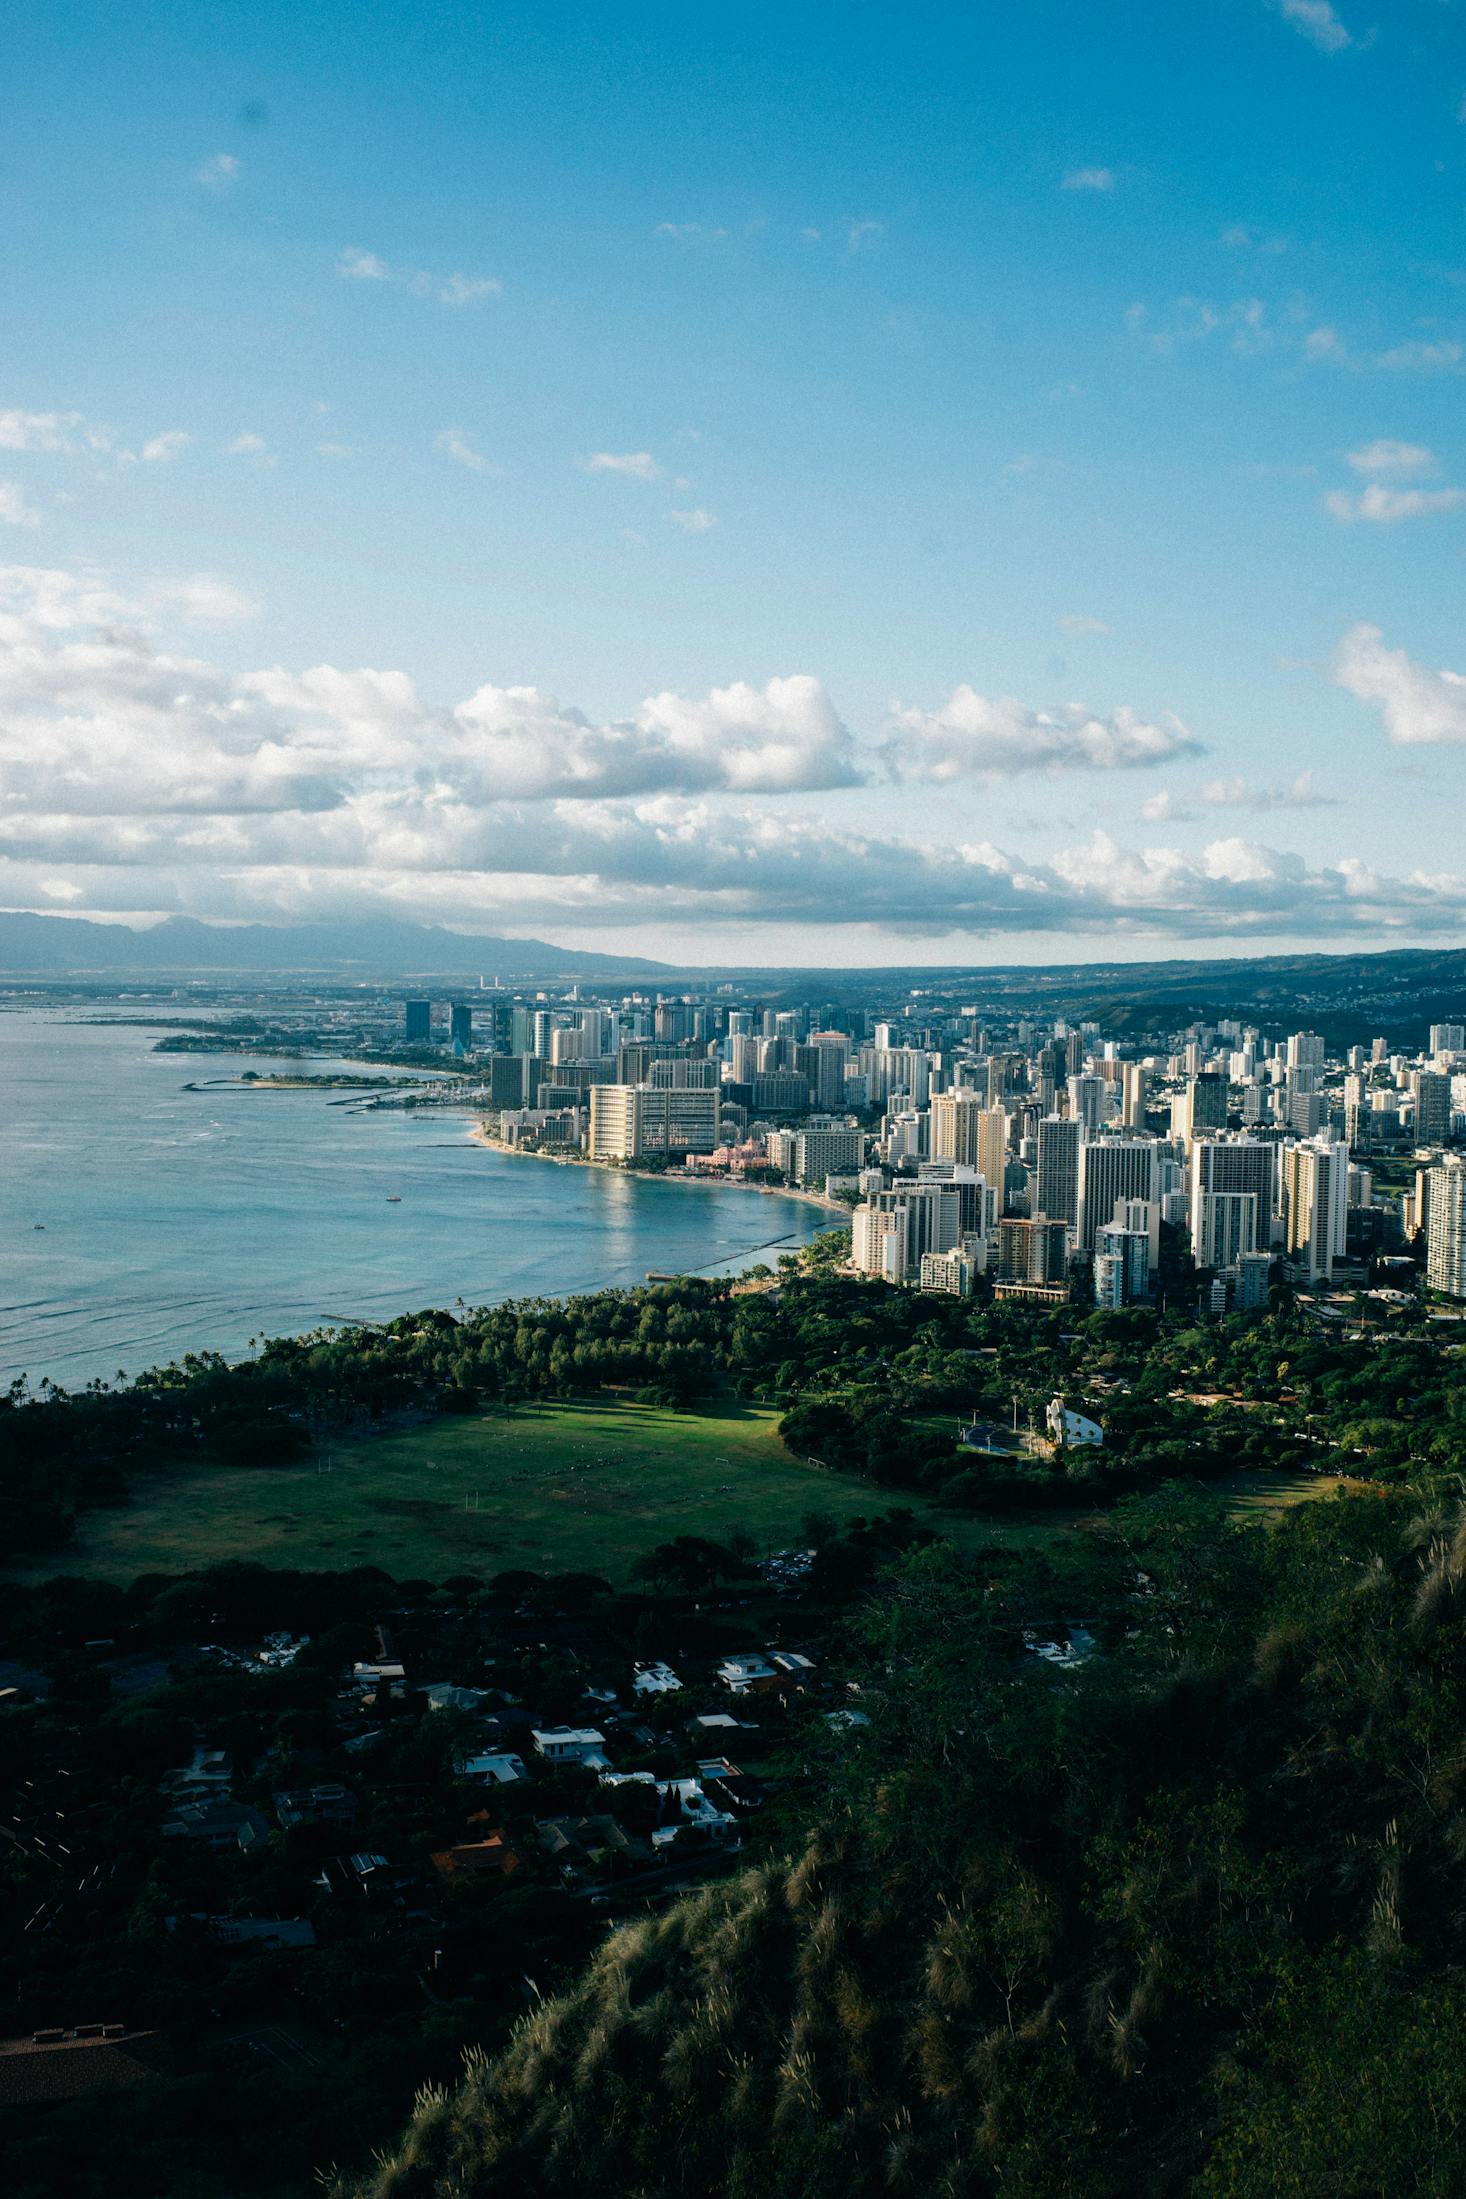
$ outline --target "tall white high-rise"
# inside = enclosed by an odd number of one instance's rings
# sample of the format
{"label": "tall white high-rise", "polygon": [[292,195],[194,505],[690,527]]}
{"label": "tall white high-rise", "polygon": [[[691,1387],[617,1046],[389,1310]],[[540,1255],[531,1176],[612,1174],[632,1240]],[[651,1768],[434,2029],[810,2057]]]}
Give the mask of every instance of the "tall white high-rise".
{"label": "tall white high-rise", "polygon": [[1122,1119],[1124,1127],[1131,1129],[1144,1128],[1148,1101],[1149,1073],[1142,1063],[1126,1061],[1123,1065],[1122,1082]]}
{"label": "tall white high-rise", "polygon": [[[1189,1221],[1193,1257],[1198,1265],[1213,1268],[1232,1267],[1240,1253],[1267,1248],[1275,1199],[1275,1147],[1243,1136],[1239,1137],[1198,1139],[1192,1147],[1189,1194]],[[1247,1224],[1246,1211],[1228,1202],[1251,1200],[1251,1224]]]}
{"label": "tall white high-rise", "polygon": [[1284,1216],[1284,1248],[1289,1258],[1304,1269],[1310,1280],[1326,1279],[1344,1250],[1347,1224],[1348,1172],[1348,1146],[1322,1136],[1309,1141],[1285,1144],[1282,1151],[1282,1185]]}
{"label": "tall white high-rise", "polygon": [[1151,1267],[1149,1234],[1145,1231],[1105,1224],[1095,1234],[1094,1284],[1096,1304],[1112,1308],[1143,1300],[1148,1295]]}
{"label": "tall white high-rise", "polygon": [[934,1159],[948,1159],[966,1166],[977,1167],[982,1117],[986,1111],[980,1094],[964,1089],[931,1095],[931,1154]]}
{"label": "tall white high-rise", "polygon": [[1082,1124],[1087,1132],[1097,1131],[1105,1120],[1108,1090],[1108,1086],[1102,1078],[1096,1075],[1077,1074],[1069,1077],[1067,1084],[1068,1114]]}
{"label": "tall white high-rise", "polygon": [[1466,1159],[1454,1154],[1429,1171],[1426,1210],[1427,1253],[1426,1258],[1426,1279],[1429,1287],[1457,1299],[1466,1298]]}

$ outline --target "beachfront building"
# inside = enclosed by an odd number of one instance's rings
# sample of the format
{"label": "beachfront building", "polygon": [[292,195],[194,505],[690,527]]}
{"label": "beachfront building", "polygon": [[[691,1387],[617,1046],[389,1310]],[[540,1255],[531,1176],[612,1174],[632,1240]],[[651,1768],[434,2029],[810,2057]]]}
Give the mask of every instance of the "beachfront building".
{"label": "beachfront building", "polygon": [[600,1161],[637,1162],[647,1158],[711,1154],[719,1142],[719,1095],[716,1090],[667,1087],[648,1084],[603,1084],[590,1086],[589,1158]]}
{"label": "beachfront building", "polygon": [[821,1118],[812,1120],[792,1138],[789,1159],[781,1163],[801,1187],[823,1192],[828,1175],[854,1174],[861,1168],[865,1155],[865,1133],[854,1123]]}

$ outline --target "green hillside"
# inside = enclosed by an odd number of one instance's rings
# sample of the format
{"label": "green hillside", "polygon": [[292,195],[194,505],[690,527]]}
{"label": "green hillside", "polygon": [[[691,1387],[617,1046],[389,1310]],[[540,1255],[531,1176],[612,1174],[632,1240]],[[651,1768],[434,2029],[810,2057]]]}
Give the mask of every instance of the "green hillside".
{"label": "green hillside", "polygon": [[[845,2199],[852,2193],[1088,2195],[1189,2192],[1215,2199],[1457,2192],[1466,2187],[1466,1904],[1466,1518],[1408,1493],[1353,1495],[1295,1509],[1273,1528],[1230,1526],[1208,1500],[1174,1492],[1122,1506],[1102,1544],[1067,1577],[1016,1559],[998,1584],[946,1549],[909,1558],[859,1625],[866,1730],[809,1735],[814,1833],[725,1884],[613,1932],[574,1991],[536,2007],[498,2060],[473,2063],[459,2092],[425,2096],[398,2151],[344,2199],[519,2199],[519,2195]],[[1060,1672],[1016,1648],[1024,1619],[1085,1596],[1101,1648],[1082,1671]]]}

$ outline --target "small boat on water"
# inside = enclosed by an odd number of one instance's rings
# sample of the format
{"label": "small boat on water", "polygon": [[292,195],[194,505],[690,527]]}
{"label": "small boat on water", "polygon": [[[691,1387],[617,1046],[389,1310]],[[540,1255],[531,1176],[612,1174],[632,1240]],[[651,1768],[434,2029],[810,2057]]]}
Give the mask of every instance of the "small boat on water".
{"label": "small boat on water", "polygon": [[389,1194],[387,1197],[387,1203],[401,1203],[401,1194]]}

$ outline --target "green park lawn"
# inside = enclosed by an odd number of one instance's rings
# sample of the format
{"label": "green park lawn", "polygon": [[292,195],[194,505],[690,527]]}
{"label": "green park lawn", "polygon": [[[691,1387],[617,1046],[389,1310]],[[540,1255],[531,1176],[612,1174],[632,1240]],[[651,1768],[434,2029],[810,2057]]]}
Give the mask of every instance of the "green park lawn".
{"label": "green park lawn", "polygon": [[[510,1570],[589,1571],[624,1584],[637,1557],[679,1533],[723,1540],[741,1528],[766,1552],[790,1545],[807,1513],[817,1510],[841,1522],[880,1513],[903,1498],[861,1480],[807,1465],[784,1448],[774,1411],[727,1402],[708,1412],[681,1412],[626,1403],[559,1404],[430,1421],[407,1432],[323,1445],[315,1459],[264,1470],[217,1466],[140,1481],[124,1509],[86,1513],[64,1554],[14,1571],[29,1579],[64,1573],[126,1582],[144,1572],[185,1570],[229,1558],[307,1570],[376,1565],[400,1579]],[[962,1542],[1009,1540],[994,1523],[937,1511],[914,1498],[911,1509]]]}
{"label": "green park lawn", "polygon": [[[722,1540],[741,1530],[765,1553],[796,1543],[807,1514],[821,1512],[841,1525],[901,1503],[962,1548],[1048,1541],[1093,1527],[1094,1514],[1041,1512],[995,1517],[934,1507],[919,1497],[806,1464],[782,1444],[774,1410],[723,1400],[713,1410],[684,1412],[619,1402],[532,1405],[471,1416],[435,1418],[404,1432],[332,1442],[303,1463],[259,1469],[212,1466],[139,1480],[125,1507],[86,1512],[65,1552],[6,1569],[12,1578],[41,1579],[58,1573],[127,1582],[143,1573],[184,1571],[232,1558],[303,1570],[336,1570],[370,1563],[399,1578],[442,1579],[460,1573],[587,1571],[624,1585],[637,1558],[680,1533]],[[1216,1485],[1241,1519],[1332,1491],[1332,1478],[1251,1472]]]}

